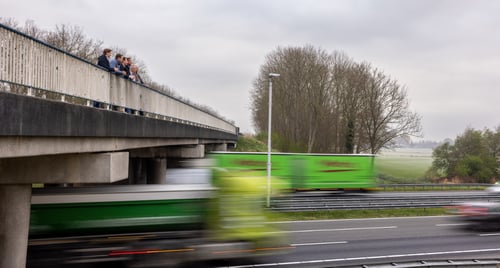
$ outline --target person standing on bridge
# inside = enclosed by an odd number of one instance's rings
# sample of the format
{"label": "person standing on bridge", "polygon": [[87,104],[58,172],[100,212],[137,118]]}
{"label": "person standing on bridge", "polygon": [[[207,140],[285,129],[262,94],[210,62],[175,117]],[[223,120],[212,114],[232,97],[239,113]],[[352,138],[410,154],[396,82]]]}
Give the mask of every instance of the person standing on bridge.
{"label": "person standing on bridge", "polygon": [[144,83],[141,77],[138,72],[138,65],[134,64],[132,64],[130,68],[130,73],[129,78],[133,81],[137,83],[144,84]]}
{"label": "person standing on bridge", "polygon": [[129,78],[130,72],[129,65],[128,63],[130,58],[124,56],[120,66],[120,70],[123,74],[123,77],[127,79]]}
{"label": "person standing on bridge", "polygon": [[[131,64],[130,66],[130,72],[129,79],[131,79],[133,81],[142,85],[144,84],[144,82],[138,72],[139,69],[137,64]],[[144,115],[143,111],[140,110],[139,109],[138,114],[142,116]],[[131,61],[129,62],[131,63]]]}
{"label": "person standing on bridge", "polygon": [[111,60],[110,64],[110,68],[114,71],[111,71],[118,75],[126,75],[126,72],[124,71],[120,71],[120,67],[122,63],[123,59],[123,55],[118,53],[118,54],[115,55],[115,59]]}
{"label": "person standing on bridge", "polygon": [[98,57],[98,60],[97,65],[98,65],[104,68],[109,71],[113,71],[113,70],[110,66],[110,61],[112,50],[108,48],[104,49],[104,50],[102,55]]}
{"label": "person standing on bridge", "polygon": [[132,59],[131,57],[127,57],[127,63],[126,63],[128,74],[129,75],[131,74],[130,70],[133,63]]}
{"label": "person standing on bridge", "polygon": [[[114,70],[110,67],[110,61],[112,50],[108,48],[105,48],[102,55],[98,57],[98,60],[97,65],[101,66],[102,67],[111,72]],[[101,106],[101,103],[97,101],[93,101],[93,107],[98,108],[102,107]]]}

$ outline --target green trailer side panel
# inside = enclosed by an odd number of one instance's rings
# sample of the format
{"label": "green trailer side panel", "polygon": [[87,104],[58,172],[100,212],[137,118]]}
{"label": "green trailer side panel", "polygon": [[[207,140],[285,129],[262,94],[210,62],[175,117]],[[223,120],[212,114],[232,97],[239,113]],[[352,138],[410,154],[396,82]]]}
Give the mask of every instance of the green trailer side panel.
{"label": "green trailer side panel", "polygon": [[89,235],[159,231],[176,230],[190,230],[194,228],[201,228],[206,213],[207,199],[179,199],[173,200],[132,201],[114,202],[78,203],[44,204],[35,204],[31,206],[30,237],[76,235]]}
{"label": "green trailer side panel", "polygon": [[306,174],[308,174],[306,181],[306,188],[370,188],[374,187],[373,178],[374,178],[373,169],[373,158],[365,156],[345,156],[341,155],[337,156],[322,156],[313,156],[305,159],[307,169]]}
{"label": "green trailer side panel", "polygon": [[[366,189],[375,187],[374,155],[344,155],[322,154],[298,154],[272,153],[271,158],[272,168],[271,175],[285,181],[294,189]],[[224,169],[244,171],[252,172],[255,176],[266,176],[267,158],[267,154],[261,153],[214,153],[211,155],[216,161],[216,166]]]}

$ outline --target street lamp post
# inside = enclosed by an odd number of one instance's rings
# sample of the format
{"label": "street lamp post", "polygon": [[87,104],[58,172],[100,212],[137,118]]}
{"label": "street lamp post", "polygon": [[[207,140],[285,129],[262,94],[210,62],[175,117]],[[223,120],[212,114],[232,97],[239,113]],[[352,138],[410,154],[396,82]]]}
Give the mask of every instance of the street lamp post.
{"label": "street lamp post", "polygon": [[269,95],[268,116],[268,144],[267,165],[267,207],[270,207],[271,185],[271,128],[272,108],[272,78],[275,77],[279,77],[280,75],[281,74],[273,73],[269,73]]}

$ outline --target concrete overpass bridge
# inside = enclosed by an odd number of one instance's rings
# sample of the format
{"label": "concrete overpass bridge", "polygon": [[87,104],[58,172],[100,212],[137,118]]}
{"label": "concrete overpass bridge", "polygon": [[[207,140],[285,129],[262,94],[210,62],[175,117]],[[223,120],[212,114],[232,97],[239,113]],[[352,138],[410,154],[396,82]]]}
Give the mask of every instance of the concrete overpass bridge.
{"label": "concrete overpass bridge", "polygon": [[[0,267],[16,268],[25,266],[29,221],[32,183],[137,183],[164,183],[167,168],[183,158],[201,158],[208,150],[224,150],[236,144],[238,129],[234,124],[161,92],[121,78],[95,65],[0,24]],[[139,112],[132,114],[122,112],[125,107]],[[93,108],[93,101],[102,102],[102,108]]]}

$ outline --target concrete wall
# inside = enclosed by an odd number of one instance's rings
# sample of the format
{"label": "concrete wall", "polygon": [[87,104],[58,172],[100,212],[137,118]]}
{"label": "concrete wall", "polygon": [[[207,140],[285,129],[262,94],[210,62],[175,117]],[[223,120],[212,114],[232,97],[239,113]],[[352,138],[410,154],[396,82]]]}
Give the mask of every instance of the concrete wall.
{"label": "concrete wall", "polygon": [[119,106],[128,107],[137,110],[145,111],[161,115],[166,115],[169,117],[206,125],[233,133],[237,132],[235,126],[210,114],[201,111],[193,106],[185,104],[176,99],[136,83],[131,82],[115,75],[109,74],[111,76],[110,81],[110,94],[109,103]]}
{"label": "concrete wall", "polygon": [[196,124],[203,127],[218,129],[230,133],[237,133],[237,128],[233,124],[174,98],[139,84],[129,81],[110,73],[91,63],[85,61],[4,26],[0,24],[0,79],[4,84],[0,90],[9,91],[10,87],[15,84],[46,91],[51,94],[56,93],[69,97],[76,97],[88,100],[97,100],[101,102],[148,112],[156,115],[165,120],[177,119],[187,124]]}
{"label": "concrete wall", "polygon": [[109,100],[109,83],[110,75],[96,66],[85,62],[40,42],[8,29],[0,25],[0,59],[0,79],[13,82],[20,84],[66,94],[104,101]]}

